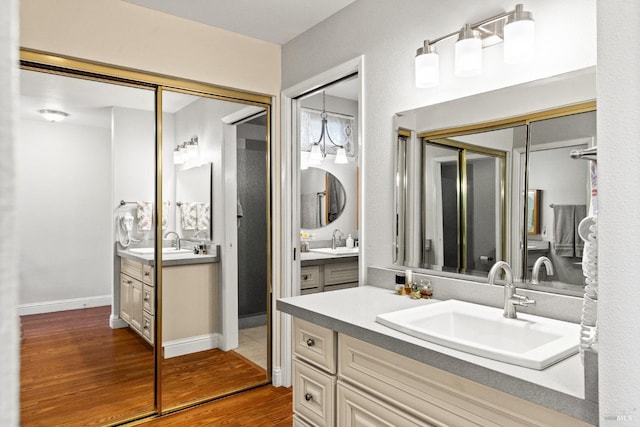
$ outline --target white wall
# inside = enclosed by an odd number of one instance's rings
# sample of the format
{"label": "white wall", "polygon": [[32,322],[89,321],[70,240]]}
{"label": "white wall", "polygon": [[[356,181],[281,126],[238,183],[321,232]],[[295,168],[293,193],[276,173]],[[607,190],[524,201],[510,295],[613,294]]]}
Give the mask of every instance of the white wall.
{"label": "white wall", "polygon": [[[465,79],[453,77],[453,43],[438,45],[442,67],[440,87],[419,90],[414,87],[413,62],[415,51],[425,38],[434,38],[456,30],[466,22],[476,21],[513,7],[513,2],[495,0],[479,2],[460,0],[437,2],[418,0],[404,0],[400,8],[397,3],[383,0],[359,0],[284,46],[282,51],[283,87],[288,87],[364,53],[365,63],[363,76],[365,87],[363,144],[365,153],[362,159],[363,207],[364,216],[360,234],[364,247],[361,259],[366,265],[391,265],[391,250],[393,203],[393,146],[392,117],[395,112],[463,97],[594,65],[596,53],[595,0],[575,0],[559,2],[541,1],[526,5],[534,14],[537,25],[537,45],[535,62],[516,66],[503,64],[501,44],[484,50],[485,69],[481,76]],[[319,50],[317,45],[328,46]]]}
{"label": "white wall", "polygon": [[20,124],[21,142],[17,147],[16,169],[17,183],[17,219],[15,223],[22,242],[20,253],[20,305],[81,298],[111,295],[110,279],[111,275],[110,200],[111,173],[110,168],[110,133],[108,129],[73,125],[69,122],[51,123],[44,121],[22,120]]}
{"label": "white wall", "polygon": [[[598,322],[600,338],[599,369],[600,403],[600,420],[603,427],[628,425],[633,426],[640,425],[640,335],[638,331],[638,305],[640,294],[637,266],[640,258],[640,222],[638,218],[640,199],[637,194],[640,172],[638,165],[640,150],[639,138],[640,132],[640,55],[630,53],[640,42],[640,3],[632,0],[598,0],[598,120],[599,216],[598,258],[599,264],[599,297]],[[618,416],[632,417],[626,422],[618,422]]]}
{"label": "white wall", "polygon": [[18,126],[17,120],[19,87],[18,82],[18,54],[16,45],[18,36],[18,0],[0,1],[0,91],[3,95],[0,99],[0,237],[0,326],[0,376],[2,383],[0,390],[0,425],[10,427],[19,426],[19,332],[17,311],[18,297],[18,255],[16,249],[19,236],[14,225],[15,217],[15,182],[14,151],[17,144]]}

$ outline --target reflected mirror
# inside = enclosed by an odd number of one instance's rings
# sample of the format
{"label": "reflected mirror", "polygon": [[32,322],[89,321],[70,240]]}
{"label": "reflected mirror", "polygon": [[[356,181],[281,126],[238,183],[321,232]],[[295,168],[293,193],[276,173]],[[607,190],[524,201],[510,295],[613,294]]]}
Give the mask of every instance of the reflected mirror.
{"label": "reflected mirror", "polygon": [[212,163],[205,164],[176,171],[176,228],[181,235],[185,237],[200,237],[211,240],[211,215],[212,181],[213,176]]}
{"label": "reflected mirror", "polygon": [[[112,425],[155,412],[154,349],[148,340],[141,308],[135,312],[130,310],[134,300],[141,304],[151,275],[143,276],[142,268],[121,269],[117,250],[137,245],[154,246],[153,205],[155,194],[155,136],[154,91],[22,69],[20,73],[21,89],[20,144],[16,145],[17,206],[16,224],[19,236],[35,244],[23,245],[20,251],[20,297],[18,310],[21,316],[21,425]],[[42,109],[61,110],[69,115],[61,121],[53,122],[37,113]],[[153,263],[154,253],[144,255]]]}
{"label": "reflected mirror", "polygon": [[[541,272],[539,283],[522,285],[549,292],[582,295],[584,279],[581,270],[581,244],[577,235],[577,225],[592,209],[590,197],[589,162],[574,159],[570,154],[573,150],[595,146],[595,103],[587,100],[595,93],[595,70],[587,70],[397,114],[394,120],[398,135],[396,143],[396,209],[394,264],[474,276],[485,279],[488,270],[498,259],[510,262],[516,280],[531,281],[531,267],[540,256],[551,258],[556,272],[548,277]],[[530,101],[534,92],[548,94],[548,106],[544,110]],[[474,117],[478,124],[465,123],[461,118]],[[477,108],[482,105],[491,111],[479,114]],[[439,122],[458,125],[450,128],[438,126]]]}
{"label": "reflected mirror", "polygon": [[311,167],[301,171],[301,199],[300,203],[301,209],[301,227],[304,229],[315,229],[325,227],[338,219],[343,212],[347,201],[344,187],[338,178],[329,172],[318,168]]}

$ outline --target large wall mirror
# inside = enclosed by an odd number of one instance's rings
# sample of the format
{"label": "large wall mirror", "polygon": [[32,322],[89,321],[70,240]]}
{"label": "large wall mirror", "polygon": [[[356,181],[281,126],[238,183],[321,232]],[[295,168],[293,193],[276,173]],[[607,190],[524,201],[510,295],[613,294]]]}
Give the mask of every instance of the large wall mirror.
{"label": "large wall mirror", "polygon": [[67,58],[57,58],[55,70],[48,66],[51,57],[23,50],[21,77],[21,137],[16,164],[19,185],[17,226],[22,236],[38,244],[21,250],[19,313],[22,327],[21,360],[21,420],[24,425],[117,425],[147,416],[170,412],[271,382],[269,249],[269,147],[270,97],[235,92],[205,85],[90,64]]}
{"label": "large wall mirror", "polygon": [[[582,246],[576,232],[578,224],[590,211],[590,164],[571,155],[574,151],[595,146],[596,126],[595,103],[591,101],[595,86],[594,71],[583,71],[472,97],[445,104],[399,113],[396,117],[396,221],[393,259],[396,265],[429,269],[435,274],[446,273],[482,280],[497,260],[508,260],[520,285],[550,292],[582,295],[584,283],[581,268]],[[545,268],[535,284],[530,284],[532,268],[536,260],[543,256],[549,258],[554,268],[553,274],[545,275]],[[551,94],[545,105],[531,100],[535,90]],[[474,110],[481,105],[497,105],[484,114]],[[457,122],[446,115],[458,112]]]}

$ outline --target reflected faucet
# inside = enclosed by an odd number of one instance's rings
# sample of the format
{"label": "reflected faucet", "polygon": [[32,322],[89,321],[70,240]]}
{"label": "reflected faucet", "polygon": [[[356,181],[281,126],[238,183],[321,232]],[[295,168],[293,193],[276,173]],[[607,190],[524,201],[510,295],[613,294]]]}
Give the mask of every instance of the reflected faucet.
{"label": "reflected faucet", "polygon": [[[332,239],[332,249],[335,250],[337,246],[341,241],[344,236],[343,232],[339,229],[336,228],[333,232]],[[340,237],[336,238],[336,233],[339,233]]]}
{"label": "reflected faucet", "polygon": [[517,318],[516,305],[523,306],[535,305],[535,301],[530,299],[526,296],[516,294],[516,289],[513,283],[513,276],[509,264],[503,261],[497,261],[492,267],[488,275],[489,284],[494,286],[497,274],[500,270],[504,270],[506,277],[506,282],[504,286],[504,310],[503,315],[504,317],[513,319]]}
{"label": "reflected faucet", "polygon": [[177,250],[180,250],[181,248],[181,239],[178,233],[174,231],[167,231],[164,235],[163,237],[166,239],[169,235],[174,234],[176,237],[175,242],[175,246]]}
{"label": "reflected faucet", "polygon": [[532,271],[532,277],[531,284],[539,284],[539,279],[538,279],[541,266],[544,265],[546,269],[547,275],[553,275],[554,271],[552,263],[550,259],[544,256],[537,258],[534,264]]}

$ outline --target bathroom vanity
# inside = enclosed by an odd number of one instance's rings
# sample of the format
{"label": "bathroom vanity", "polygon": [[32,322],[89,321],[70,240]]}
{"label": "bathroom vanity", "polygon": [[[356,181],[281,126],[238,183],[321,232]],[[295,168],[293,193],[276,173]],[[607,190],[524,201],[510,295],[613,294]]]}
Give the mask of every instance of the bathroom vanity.
{"label": "bathroom vanity", "polygon": [[343,255],[337,256],[315,252],[301,253],[300,286],[302,295],[354,287],[358,285],[358,255]]}
{"label": "bathroom vanity", "polygon": [[279,310],[294,316],[292,333],[294,425],[303,426],[357,425],[360,419],[383,425],[489,426],[494,425],[523,426],[588,426],[597,421],[597,404],[585,399],[584,371],[578,353],[543,370],[525,368],[459,351],[410,336],[386,327],[374,321],[379,314],[435,303],[433,300],[414,300],[379,287],[362,286],[340,291],[280,299],[277,304]]}
{"label": "bathroom vanity", "polygon": [[[162,307],[162,342],[164,358],[217,347],[220,334],[219,248],[215,247],[205,255],[194,254],[189,251],[163,254],[162,270],[163,280]],[[129,250],[118,250],[120,273],[120,317],[149,343],[154,345],[155,297],[155,289],[153,276],[154,254],[136,252]]]}

